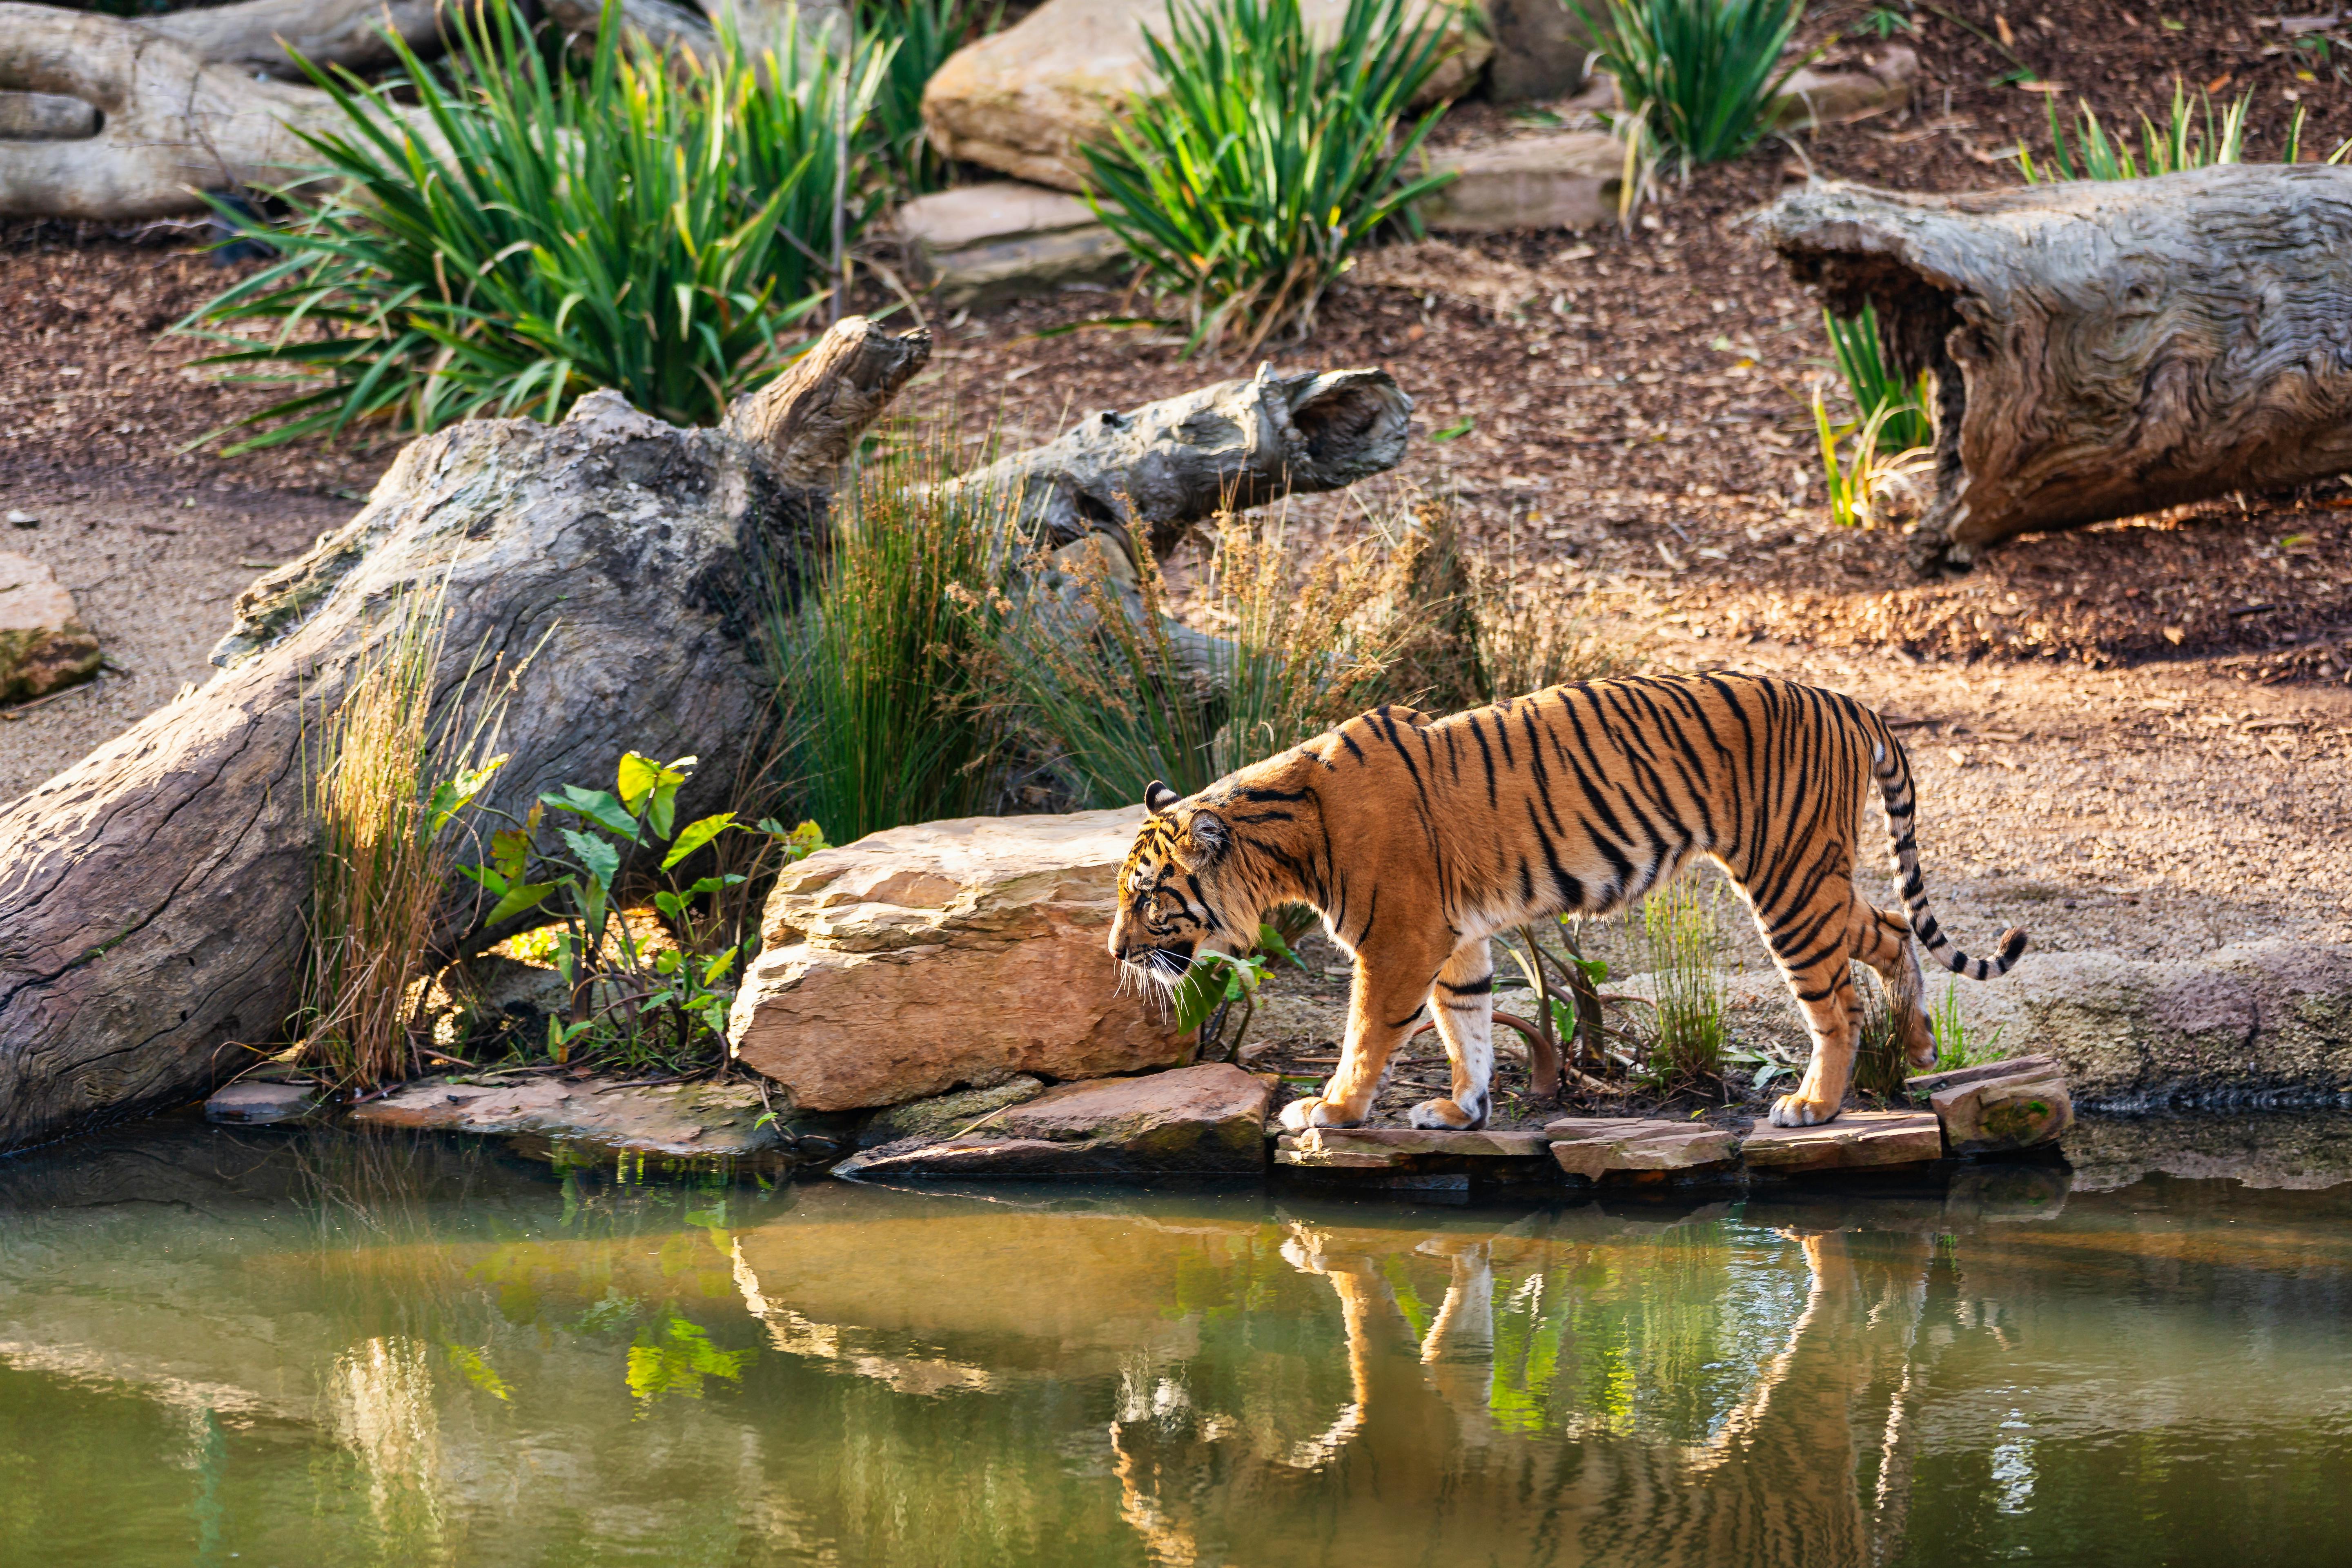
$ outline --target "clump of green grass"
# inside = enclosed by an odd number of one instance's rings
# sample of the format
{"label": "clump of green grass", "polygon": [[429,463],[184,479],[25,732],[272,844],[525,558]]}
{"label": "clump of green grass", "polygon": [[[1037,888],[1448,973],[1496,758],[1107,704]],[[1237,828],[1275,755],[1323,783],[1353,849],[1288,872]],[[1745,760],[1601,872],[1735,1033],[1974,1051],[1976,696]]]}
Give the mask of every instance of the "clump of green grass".
{"label": "clump of green grass", "polygon": [[1997,1058],[2004,1026],[1996,1026],[1988,1037],[1973,1039],[1962,1013],[1956,982],[1948,982],[1941,998],[1930,1011],[1930,1024],[1937,1047],[1934,1071],[1948,1071]]}
{"label": "clump of green grass", "polygon": [[1902,1091],[1905,1079],[1915,1069],[1908,1064],[1894,1013],[1875,972],[1857,963],[1853,967],[1853,987],[1861,1015],[1852,1083],[1856,1091],[1883,1100],[1891,1100]]}
{"label": "clump of green grass", "polygon": [[432,685],[443,647],[438,599],[404,602],[362,656],[339,703],[306,738],[303,774],[306,805],[316,833],[298,1059],[341,1088],[364,1091],[408,1076],[421,1023],[421,986],[436,923],[456,867],[449,826],[505,759],[477,760],[483,727],[468,732],[432,718]]}
{"label": "clump of green grass", "polygon": [[1159,91],[1132,102],[1128,121],[1085,148],[1097,212],[1139,262],[1149,286],[1183,307],[1192,327],[1186,353],[1237,342],[1246,355],[1276,332],[1309,331],[1321,296],[1356,251],[1391,226],[1420,234],[1412,204],[1444,185],[1446,177],[1412,174],[1412,159],[1443,110],[1434,107],[1408,121],[1409,108],[1442,62],[1442,14],[1411,18],[1412,0],[1352,0],[1328,43],[1312,37],[1294,0],[1171,0],[1165,34],[1146,33],[1145,45]]}
{"label": "clump of green grass", "polygon": [[1662,1092],[1719,1079],[1725,1064],[1727,998],[1720,970],[1719,888],[1702,892],[1695,879],[1685,877],[1651,894],[1642,906],[1641,925],[1655,1002],[1654,1031],[1645,1073]]}
{"label": "clump of green grass", "polygon": [[830,842],[845,844],[872,832],[903,824],[982,812],[994,803],[1005,737],[992,619],[1005,602],[1000,583],[1010,543],[1003,498],[939,485],[948,476],[944,447],[917,445],[869,466],[842,500],[818,582],[798,606],[772,614],[768,642],[789,745],[782,770],[803,814],[816,821]]}
{"label": "clump of green grass", "polygon": [[[229,448],[236,452],[376,422],[411,435],[465,418],[525,413],[553,419],[585,392],[610,386],[645,412],[677,424],[715,423],[735,394],[781,367],[796,347],[787,333],[827,288],[836,188],[839,73],[803,70],[793,47],[753,66],[732,50],[709,72],[640,54],[608,25],[577,80],[551,67],[511,7],[452,11],[453,70],[429,68],[396,37],[402,79],[373,87],[346,73],[310,72],[349,122],[341,132],[304,136],[333,183],[279,193],[293,217],[280,226],[223,210],[239,232],[282,258],[230,288],[180,325],[238,345],[206,361],[305,389],[233,425],[268,426]],[[851,74],[846,117],[856,131],[876,89],[883,58],[869,54]],[[274,328],[262,344],[234,328]]]}
{"label": "clump of green grass", "polygon": [[[2113,182],[2242,162],[2245,121],[2253,97],[2249,91],[2216,118],[2210,95],[2200,92],[2201,120],[2178,78],[2167,123],[2160,127],[2144,114],[2140,116],[2141,142],[2136,156],[2127,131],[2111,137],[2088,104],[2078,107],[2075,144],[2071,150],[2053,98],[2046,106],[2053,147],[2047,165],[2038,164],[2029,152],[2016,153],[2021,174],[2028,184],[2084,180]],[[2287,162],[2296,162],[2295,147],[2291,142]]]}
{"label": "clump of green grass", "polygon": [[1581,0],[1567,0],[1595,39],[1602,68],[1614,77],[1632,123],[1631,144],[1676,158],[1684,168],[1740,157],[1769,131],[1772,102],[1786,82],[1811,55],[1781,58],[1804,14],[1804,0],[1608,0],[1602,15],[1588,9]]}

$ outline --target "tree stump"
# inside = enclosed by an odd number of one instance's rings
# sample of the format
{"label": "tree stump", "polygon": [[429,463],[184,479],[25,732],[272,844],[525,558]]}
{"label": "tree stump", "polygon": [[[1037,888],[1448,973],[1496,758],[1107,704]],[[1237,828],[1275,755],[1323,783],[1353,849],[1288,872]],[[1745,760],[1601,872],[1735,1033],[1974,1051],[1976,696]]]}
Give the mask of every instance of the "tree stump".
{"label": "tree stump", "polygon": [[2022,533],[2075,527],[2242,490],[2295,486],[2352,468],[2352,169],[2317,165],[2228,165],[2137,181],[2074,183],[1945,196],[1895,194],[1833,183],[1783,195],[1758,221],[1795,276],[1841,315],[1874,302],[1883,335],[1906,375],[1934,374],[1935,493],[1913,540],[1914,563],[1971,563],[1983,550]]}

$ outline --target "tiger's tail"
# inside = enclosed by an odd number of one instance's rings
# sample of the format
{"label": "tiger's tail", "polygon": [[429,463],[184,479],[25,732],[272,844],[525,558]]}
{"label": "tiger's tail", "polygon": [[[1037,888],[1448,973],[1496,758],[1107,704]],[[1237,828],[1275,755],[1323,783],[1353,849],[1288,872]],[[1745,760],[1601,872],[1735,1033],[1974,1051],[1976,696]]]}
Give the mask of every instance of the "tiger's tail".
{"label": "tiger's tail", "polygon": [[1899,875],[1910,928],[1927,953],[1953,973],[1981,981],[2006,973],[2026,949],[2029,938],[2023,929],[2012,928],[2004,932],[1996,958],[1972,960],[1942,932],[1927,901],[1915,839],[1916,794],[1906,751],[1895,735],[1873,714],[1874,773],[1887,815],[1895,866]]}

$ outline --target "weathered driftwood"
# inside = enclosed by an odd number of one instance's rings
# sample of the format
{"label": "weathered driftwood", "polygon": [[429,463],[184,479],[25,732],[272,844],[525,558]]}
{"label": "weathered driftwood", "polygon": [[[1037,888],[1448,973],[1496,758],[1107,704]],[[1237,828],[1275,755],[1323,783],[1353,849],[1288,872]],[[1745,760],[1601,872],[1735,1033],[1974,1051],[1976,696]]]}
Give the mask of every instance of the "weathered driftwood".
{"label": "weathered driftwood", "polygon": [[1412,403],[1385,371],[1363,369],[1278,377],[1265,365],[1255,378],[1223,383],[1126,412],[1105,409],[1045,447],[1006,458],[952,481],[957,486],[1020,493],[1022,523],[1039,542],[1066,546],[1095,531],[1109,531],[1123,540],[1130,518],[1145,526],[1154,552],[1165,555],[1196,522],[1222,510],[1248,508],[1289,493],[1308,494],[1337,489],[1394,467],[1403,455]]}
{"label": "weathered driftwood", "polygon": [[287,183],[320,161],[288,128],[326,132],[341,123],[330,98],[314,89],[257,79],[249,68],[207,62],[198,52],[135,22],[36,5],[0,3],[0,89],[74,100],[99,111],[94,133],[68,139],[0,140],[0,216],[55,216],[96,219],[145,218],[204,209],[198,191]]}
{"label": "weathered driftwood", "polygon": [[397,35],[424,58],[437,56],[443,46],[440,26],[444,0],[239,0],[238,4],[175,12],[142,19],[138,25],[185,46],[204,60],[264,73],[289,81],[307,80],[297,57],[324,68],[335,65],[363,72],[390,66],[397,60],[385,35]]}
{"label": "weathered driftwood", "polygon": [[1837,184],[1786,195],[1761,216],[1759,226],[1796,274],[1840,314],[1875,302],[1883,332],[1906,373],[1934,372],[1937,444],[1934,495],[1912,547],[1918,564],[1969,561],[1987,547],[2024,532],[2068,528],[2246,489],[2295,485],[2352,468],[2352,168],[2314,165],[2230,165],[2138,181],[2075,183],[1944,196],[1893,194]]}
{"label": "weathered driftwood", "polygon": [[[677,430],[599,393],[552,428],[523,419],[467,423],[408,446],[354,521],[241,598],[223,673],[0,811],[0,1148],[38,1141],[190,1099],[246,1058],[225,1043],[278,1038],[295,999],[311,841],[299,774],[303,715],[331,710],[395,596],[445,584],[444,656],[433,679],[436,711],[484,691],[483,659],[514,679],[497,746],[510,754],[489,799],[519,811],[541,791],[603,777],[624,748],[703,759],[685,812],[719,809],[767,700],[746,637],[761,607],[761,560],[782,563],[781,595],[824,503],[780,479],[761,448],[727,430]],[[923,362],[924,339],[874,345],[880,330],[855,317],[835,328],[826,354],[839,374],[875,374],[873,408]],[[778,400],[839,403],[830,384],[802,375],[737,408],[733,428],[793,428]],[[814,441],[798,449],[802,472],[822,471],[826,456]],[[830,458],[836,464],[857,432],[841,421]]]}

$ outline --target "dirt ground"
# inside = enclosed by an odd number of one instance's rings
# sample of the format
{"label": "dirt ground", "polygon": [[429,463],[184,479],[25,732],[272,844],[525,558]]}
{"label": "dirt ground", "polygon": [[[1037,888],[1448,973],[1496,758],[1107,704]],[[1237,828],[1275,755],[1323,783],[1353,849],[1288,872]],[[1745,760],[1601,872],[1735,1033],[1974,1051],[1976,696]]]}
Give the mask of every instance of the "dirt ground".
{"label": "dirt ground", "polygon": [[[1806,171],[1936,190],[2010,181],[2002,148],[2044,145],[2047,96],[1995,79],[2024,64],[2088,98],[2107,120],[2162,107],[2175,70],[2226,100],[2252,88],[2252,151],[2273,156],[2294,92],[2308,113],[2304,144],[2325,153],[2352,132],[2352,91],[2330,60],[2290,45],[2251,7],[2209,4],[2141,15],[2084,3],[2006,16],[2013,62],[1997,43],[2002,19],[1978,5],[1916,12],[1922,83],[1910,112],[1799,139],[1668,188],[1633,231],[1512,236],[1387,258],[1412,286],[1339,287],[1308,342],[1269,351],[1281,369],[1382,363],[1416,397],[1419,437],[1400,475],[1353,493],[1297,503],[1294,523],[1315,538],[1345,539],[1402,490],[1455,495],[1471,538],[1662,667],[1770,669],[1843,688],[1906,720],[1921,782],[1926,869],[1948,925],[1979,944],[2016,922],[2045,947],[2182,954],[2263,934],[2352,942],[2352,488],[2241,498],[2011,545],[1969,574],[1923,583],[1907,571],[1896,532],[1841,531],[1827,522],[1804,394],[1827,353],[1817,312],[1738,221]],[[132,239],[47,224],[0,228],[0,507],[39,521],[0,531],[0,545],[53,564],[108,646],[113,667],[98,684],[0,721],[0,799],[15,795],[210,672],[204,658],[238,588],[348,517],[391,455],[387,446],[300,447],[226,460],[189,443],[268,397],[191,367],[204,345],[162,331],[230,277],[171,233]],[[938,321],[938,374],[914,395],[1016,440],[1045,437],[1081,413],[1160,397],[1255,365],[1181,362],[1171,333],[1081,325],[1142,309],[1113,293],[1082,292]],[[1444,134],[1489,136],[1543,125],[1544,111],[1463,105]],[[1859,24],[1850,7],[1816,12],[1815,27]]]}

